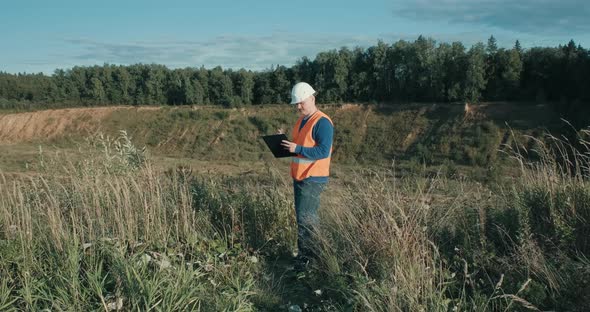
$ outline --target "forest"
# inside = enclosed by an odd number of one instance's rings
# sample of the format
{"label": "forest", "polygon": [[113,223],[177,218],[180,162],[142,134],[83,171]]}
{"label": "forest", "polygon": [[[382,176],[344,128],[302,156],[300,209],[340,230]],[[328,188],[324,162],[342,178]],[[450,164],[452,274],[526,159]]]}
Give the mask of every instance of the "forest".
{"label": "forest", "polygon": [[498,47],[497,41],[492,35],[485,44],[480,42],[468,48],[460,42],[438,43],[433,39],[420,36],[413,42],[401,40],[391,44],[380,41],[375,45],[367,48],[356,47],[352,49],[347,47],[318,53],[313,60],[307,57],[300,58],[293,66],[273,65],[263,71],[224,69],[220,66],[209,69],[202,66],[174,69],[158,64],[76,66],[70,69],[57,69],[49,76],[42,73],[23,73],[13,74],[0,72],[0,108],[25,109],[82,106],[127,105],[221,105],[227,107],[238,107],[247,105],[287,103],[291,85],[298,81],[308,81],[318,90],[318,101],[322,103],[351,102],[391,105],[416,102],[450,102],[511,101],[523,103],[550,103],[561,116],[579,126],[586,124],[590,110],[587,103],[590,99],[590,52],[572,40],[567,44],[556,47],[535,47],[523,49],[518,40],[511,49]]}

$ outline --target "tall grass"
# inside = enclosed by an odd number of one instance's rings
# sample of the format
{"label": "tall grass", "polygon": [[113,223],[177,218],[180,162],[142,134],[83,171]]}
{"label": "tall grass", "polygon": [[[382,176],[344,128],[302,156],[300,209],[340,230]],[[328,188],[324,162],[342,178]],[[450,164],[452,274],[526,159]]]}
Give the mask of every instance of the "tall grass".
{"label": "tall grass", "polygon": [[[532,138],[534,149],[527,150],[523,147],[515,147],[514,157],[519,163],[522,173],[520,182],[514,186],[510,197],[511,205],[516,212],[520,228],[519,235],[515,238],[518,242],[515,252],[515,257],[527,272],[545,287],[545,291],[537,291],[538,300],[550,306],[557,305],[569,310],[581,311],[590,308],[590,295],[590,270],[588,259],[590,251],[590,147],[588,139],[590,131],[583,129],[577,133],[574,140],[547,135],[541,138]],[[522,155],[536,154],[537,161],[528,161]]]}
{"label": "tall grass", "polygon": [[[138,150],[127,145],[129,139],[123,134],[113,145],[106,141],[99,156],[76,164],[63,162],[61,167],[52,167],[46,159],[39,176],[12,178],[0,175],[0,239],[2,250],[0,261],[1,284],[0,305],[19,310],[155,310],[174,311],[187,309],[208,311],[253,309],[252,297],[255,289],[254,275],[259,265],[254,255],[228,241],[228,237],[213,224],[207,202],[195,203],[194,196],[196,190],[194,181],[181,171],[160,172],[138,155]],[[116,146],[115,150],[109,150],[108,146]]]}
{"label": "tall grass", "polygon": [[517,202],[522,212],[526,234],[534,236],[535,242],[548,250],[560,249],[571,251],[570,255],[582,254],[588,257],[590,250],[590,143],[587,139],[590,134],[589,130],[580,130],[575,143],[549,135],[542,139],[532,138],[535,143],[535,150],[529,151],[539,155],[539,162],[526,162],[519,152],[516,157],[522,169],[522,182],[517,190]]}
{"label": "tall grass", "polygon": [[511,185],[490,186],[459,178],[407,176],[399,178],[395,173],[360,170],[332,181],[322,198],[321,225],[316,230],[318,256],[309,272],[290,280],[291,269],[278,263],[293,251],[296,237],[291,182],[272,167],[261,177],[206,177],[193,175],[190,168],[182,167],[164,170],[151,163],[145,150],[135,147],[125,132],[114,138],[97,137],[81,150],[86,159],[74,163],[59,157],[40,156],[36,175],[0,177],[0,310],[161,310],[238,311],[286,309],[293,302],[317,311],[500,311],[547,309],[585,311],[590,305],[587,294],[590,287],[589,235],[588,132],[582,132],[576,145],[554,139],[538,141],[540,161],[528,161],[518,149],[513,155],[522,170]]}
{"label": "tall grass", "polygon": [[[528,302],[515,294],[526,281],[511,281],[518,284],[515,290],[503,284],[503,268],[498,272],[486,272],[485,263],[478,263],[487,249],[486,222],[487,208],[495,203],[495,198],[490,198],[490,191],[481,185],[445,179],[441,176],[430,178],[418,178],[414,177],[398,178],[392,173],[365,173],[359,172],[356,179],[349,182],[346,188],[336,191],[343,204],[337,204],[324,210],[323,224],[317,232],[320,238],[318,266],[328,283],[324,285],[326,291],[341,299],[340,307],[352,306],[358,311],[435,311],[462,310],[493,311],[507,309],[514,301]],[[515,297],[502,297],[509,294]]]}
{"label": "tall grass", "polygon": [[[415,184],[416,189],[407,193],[402,191],[402,185],[395,186],[396,182],[374,174],[369,178],[352,181],[346,191],[338,194],[347,205],[326,210],[322,229],[321,264],[331,278],[340,283],[352,297],[357,299],[357,308],[361,310],[374,311],[414,310],[443,311],[447,309],[448,302],[445,292],[445,268],[436,248],[428,236],[427,226],[431,225],[429,206],[424,200],[430,196],[430,188],[425,185]],[[346,287],[349,277],[355,281],[355,287]]]}
{"label": "tall grass", "polygon": [[587,138],[590,133],[583,129],[575,143],[549,136],[544,141],[537,139],[538,161],[527,160],[525,151],[517,150],[512,154],[521,168],[520,175],[512,179],[511,184],[490,187],[469,181],[455,181],[439,176],[429,179],[412,177],[398,179],[395,174],[379,173],[359,174],[338,192],[339,203],[324,210],[323,226],[317,231],[321,239],[318,248],[320,269],[330,283],[326,290],[340,293],[342,306],[354,306],[357,310],[378,311],[438,311],[455,310],[500,311],[526,309],[560,309],[583,311],[589,308],[590,268],[588,258],[590,230],[590,189],[589,185],[590,151]]}

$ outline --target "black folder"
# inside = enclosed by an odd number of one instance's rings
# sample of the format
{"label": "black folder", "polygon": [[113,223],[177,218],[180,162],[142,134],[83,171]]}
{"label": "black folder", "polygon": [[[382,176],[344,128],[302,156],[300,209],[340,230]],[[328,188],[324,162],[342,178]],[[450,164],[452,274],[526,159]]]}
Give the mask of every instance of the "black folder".
{"label": "black folder", "polygon": [[262,136],[262,138],[273,154],[275,158],[290,157],[298,155],[296,153],[291,153],[287,150],[281,144],[282,140],[289,140],[285,134],[276,134],[272,135]]}

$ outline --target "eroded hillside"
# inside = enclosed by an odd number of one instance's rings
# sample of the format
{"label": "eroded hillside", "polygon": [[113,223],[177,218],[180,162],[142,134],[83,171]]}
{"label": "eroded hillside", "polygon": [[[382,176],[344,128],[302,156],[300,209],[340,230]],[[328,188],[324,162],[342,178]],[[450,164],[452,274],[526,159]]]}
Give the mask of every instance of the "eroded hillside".
{"label": "eroded hillside", "polygon": [[[111,107],[52,110],[11,114],[0,114],[0,145],[8,146],[20,143],[74,141],[101,133],[115,137],[119,130],[127,130],[137,145],[146,145],[151,152],[162,155],[190,157],[206,160],[261,160],[271,157],[260,139],[260,135],[274,133],[280,128],[286,129],[288,133],[297,116],[292,107],[285,105],[275,105],[233,109],[225,109],[214,107]],[[483,165],[494,159],[502,144],[510,143],[513,131],[518,137],[524,134],[536,134],[559,123],[546,107],[508,103],[494,103],[470,106],[467,111],[463,105],[453,104],[420,104],[392,106],[372,106],[349,104],[322,106],[321,109],[331,116],[336,126],[333,156],[335,160],[345,162],[365,162],[388,161],[394,158],[416,158],[428,162],[437,162],[447,158],[459,163]]]}

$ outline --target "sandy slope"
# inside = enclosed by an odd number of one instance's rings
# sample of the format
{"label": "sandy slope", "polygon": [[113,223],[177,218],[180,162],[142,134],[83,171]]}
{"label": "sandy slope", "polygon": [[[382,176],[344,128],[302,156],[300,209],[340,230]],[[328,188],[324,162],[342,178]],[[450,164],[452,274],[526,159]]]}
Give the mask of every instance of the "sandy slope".
{"label": "sandy slope", "polygon": [[102,121],[107,118],[115,111],[133,109],[137,110],[154,109],[159,109],[156,107],[143,107],[139,108],[131,107],[100,107],[96,108],[79,108],[48,110],[34,112],[18,113],[0,115],[0,144],[7,144],[21,142],[34,141],[40,139],[47,140],[70,133],[94,133],[100,129]]}

